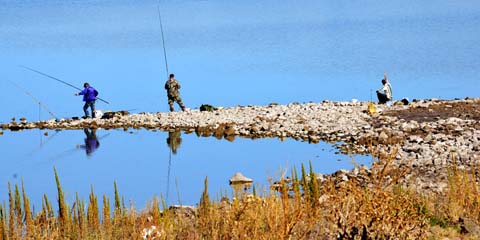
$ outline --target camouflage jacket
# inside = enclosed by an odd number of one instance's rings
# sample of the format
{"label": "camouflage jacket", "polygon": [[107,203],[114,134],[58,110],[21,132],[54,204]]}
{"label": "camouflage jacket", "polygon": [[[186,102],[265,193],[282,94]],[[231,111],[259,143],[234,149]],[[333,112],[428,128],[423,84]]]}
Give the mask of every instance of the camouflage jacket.
{"label": "camouflage jacket", "polygon": [[177,80],[173,79],[174,80],[167,80],[165,84],[165,88],[169,97],[175,97],[179,96],[179,90],[181,86],[180,85]]}

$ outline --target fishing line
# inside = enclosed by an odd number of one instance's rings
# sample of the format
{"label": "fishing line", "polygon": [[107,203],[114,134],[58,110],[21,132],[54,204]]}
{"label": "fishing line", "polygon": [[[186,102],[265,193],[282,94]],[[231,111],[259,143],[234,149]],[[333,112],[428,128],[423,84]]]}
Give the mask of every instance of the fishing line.
{"label": "fishing line", "polygon": [[162,21],[160,7],[160,0],[157,3],[157,9],[159,21],[161,33],[162,38],[162,42],[164,55],[165,65],[167,78],[167,80],[169,75],[168,66],[167,55],[166,50],[164,34]]}
{"label": "fishing line", "polygon": [[[82,91],[83,90],[69,83],[57,78],[47,74],[39,71],[32,68],[27,67],[22,65],[18,66],[21,67],[31,71],[47,77],[55,80],[71,87],[78,90]],[[109,102],[105,100],[98,97],[97,98],[97,99],[107,104],[111,104]]]}
{"label": "fishing line", "polygon": [[[21,87],[17,84],[9,80],[8,80],[9,82],[20,90],[22,91],[29,96],[35,101],[39,104],[39,108],[40,110],[40,107],[47,111],[53,118],[58,119],[55,114],[51,111],[39,100],[29,92],[23,88]],[[39,120],[40,120],[41,115],[39,109]]]}

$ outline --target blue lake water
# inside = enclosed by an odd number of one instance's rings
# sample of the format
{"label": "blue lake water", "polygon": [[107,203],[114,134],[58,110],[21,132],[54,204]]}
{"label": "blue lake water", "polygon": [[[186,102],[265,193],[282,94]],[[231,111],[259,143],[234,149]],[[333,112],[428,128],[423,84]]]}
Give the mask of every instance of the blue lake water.
{"label": "blue lake water", "polygon": [[336,150],[331,145],[324,143],[314,144],[288,139],[281,141],[277,139],[253,139],[237,138],[232,142],[213,138],[197,137],[195,133],[190,134],[180,133],[177,147],[172,151],[167,142],[169,137],[175,138],[167,132],[104,130],[99,129],[95,133],[98,142],[87,152],[86,145],[88,140],[87,135],[83,130],[45,131],[36,130],[17,132],[7,132],[0,139],[2,150],[2,168],[0,168],[0,199],[8,201],[7,182],[21,184],[22,178],[33,203],[41,204],[41,197],[45,193],[53,199],[56,195],[54,166],[58,171],[67,199],[72,202],[77,192],[86,199],[92,185],[96,193],[113,197],[113,181],[117,182],[120,192],[127,201],[131,200],[137,208],[142,208],[155,196],[162,196],[171,204],[197,204],[203,189],[203,181],[208,175],[210,192],[215,199],[222,194],[231,196],[233,190],[229,187],[229,179],[237,172],[241,172],[246,176],[253,179],[258,191],[269,186],[270,180],[278,180],[283,172],[289,177],[294,167],[300,171],[302,163],[308,168],[310,161],[317,172],[331,173],[339,169],[352,169],[352,160],[359,164],[369,165],[373,159],[368,156],[351,156],[335,154]]}
{"label": "blue lake water", "polygon": [[[160,1],[169,71],[175,73],[182,86],[181,94],[187,107],[196,108],[205,103],[217,106],[253,105],[330,100],[375,100],[374,91],[379,88],[383,73],[387,71],[396,99],[479,97],[480,54],[480,3],[476,1],[317,1],[311,0],[289,1],[265,1],[174,0]],[[46,110],[40,110],[36,99],[58,117],[81,116],[83,103],[74,94],[76,90],[18,66],[23,65],[31,67],[78,86],[87,81],[99,90],[101,97],[109,101],[110,105],[98,102],[96,107],[103,110],[130,110],[134,113],[168,111],[167,101],[163,87],[167,74],[165,66],[156,0],[61,0],[30,0],[26,1],[0,0],[0,103],[0,122],[9,122],[12,117],[34,120],[52,118]],[[86,194],[93,183],[97,192],[112,191],[113,180],[117,179],[121,191],[141,204],[153,194],[165,193],[169,151],[166,145],[166,133],[105,131],[99,130],[96,134],[108,136],[100,140],[100,148],[89,157],[75,146],[83,143],[84,131],[61,131],[39,150],[32,150],[47,138],[39,131],[8,133],[0,137],[2,157],[0,196],[4,197],[6,182],[24,178],[27,189],[35,194],[54,192],[53,165],[57,168],[71,196],[75,190]],[[210,176],[214,193],[227,186],[226,181],[236,170],[265,183],[265,178],[276,173],[280,167],[316,159],[323,148],[332,149],[327,145],[315,145],[289,140],[282,142],[273,139],[257,140],[239,139],[232,143],[182,134],[183,142],[178,154],[172,157],[170,187],[177,181],[184,202],[196,202],[201,190],[198,186],[206,175]],[[342,167],[332,155],[320,157],[332,165],[314,164],[316,170],[329,172]],[[175,202],[176,191],[173,186],[169,191],[169,200]],[[11,81],[20,86],[35,98],[14,86]]]}

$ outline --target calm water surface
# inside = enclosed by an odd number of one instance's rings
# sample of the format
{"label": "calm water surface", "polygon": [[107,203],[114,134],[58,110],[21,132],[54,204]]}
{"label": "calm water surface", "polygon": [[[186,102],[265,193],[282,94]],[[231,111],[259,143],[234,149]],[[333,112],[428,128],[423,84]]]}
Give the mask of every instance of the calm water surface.
{"label": "calm water surface", "polygon": [[[160,2],[168,60],[169,72],[174,72],[182,85],[181,94],[186,105],[192,109],[206,103],[216,106],[254,105],[331,100],[374,100],[374,90],[380,88],[380,80],[386,70],[392,83],[395,99],[479,97],[480,53],[480,4],[477,0],[455,1],[326,1],[320,0],[272,1],[173,0]],[[130,110],[134,113],[169,111],[163,86],[166,74],[156,0],[30,0],[26,1],[0,0],[0,103],[0,122],[9,122],[12,117],[34,120],[52,118],[34,99],[15,87],[11,81],[21,86],[59,117],[81,116],[82,99],[72,95],[77,91],[18,66],[27,65],[78,86],[87,81],[99,90],[101,97],[111,102],[109,106],[98,101],[97,108],[104,110]],[[49,131],[49,136],[43,136],[43,131],[6,132],[0,139],[1,162],[0,199],[6,199],[6,182],[18,182],[23,178],[33,200],[38,202],[43,192],[55,197],[53,166],[57,168],[70,201],[76,191],[86,197],[92,183],[97,193],[112,193],[114,179],[118,182],[120,191],[140,206],[154,195],[165,194],[171,203],[178,203],[177,188],[182,202],[191,203],[198,201],[204,177],[209,176],[213,194],[228,188],[227,180],[237,170],[265,185],[268,176],[277,177],[281,168],[288,169],[311,160],[318,171],[327,173],[343,167],[350,168],[348,157],[333,155],[331,146],[324,144],[315,145],[289,140],[282,142],[275,139],[223,141],[182,134],[182,143],[177,153],[171,155],[166,142],[168,133],[139,131],[131,133],[98,130],[96,134],[100,143],[99,148],[88,157],[83,147],[85,135],[83,131]]]}
{"label": "calm water surface", "polygon": [[72,202],[77,191],[82,196],[87,197],[92,184],[96,193],[113,196],[113,181],[117,182],[120,191],[126,200],[130,200],[138,207],[142,207],[155,196],[163,195],[170,204],[196,204],[200,198],[205,177],[209,177],[209,190],[214,197],[222,193],[230,195],[232,191],[228,182],[229,178],[238,171],[253,179],[258,186],[267,187],[270,179],[277,180],[285,170],[288,176],[294,167],[300,170],[302,163],[307,166],[311,161],[316,172],[331,173],[341,168],[352,169],[352,158],[359,164],[369,165],[372,159],[368,156],[349,156],[335,154],[336,150],[326,143],[314,144],[288,139],[284,141],[277,139],[253,139],[237,138],[232,142],[213,138],[200,138],[194,134],[143,131],[97,130],[93,137],[91,130],[86,133],[82,130],[56,131],[33,131],[8,132],[0,138],[2,149],[2,168],[0,168],[0,200],[8,200],[7,182],[20,184],[22,179],[33,202],[40,205],[42,194],[46,193],[53,199],[56,195],[54,166],[58,172],[67,198]]}

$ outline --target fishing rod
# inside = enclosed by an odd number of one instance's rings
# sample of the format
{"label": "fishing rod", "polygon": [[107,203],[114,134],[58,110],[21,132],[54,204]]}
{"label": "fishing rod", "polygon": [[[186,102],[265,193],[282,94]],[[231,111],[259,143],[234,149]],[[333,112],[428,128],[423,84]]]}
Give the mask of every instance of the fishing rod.
{"label": "fishing rod", "polygon": [[157,3],[157,9],[159,20],[160,28],[162,37],[162,41],[164,56],[165,64],[167,79],[168,79],[169,74],[168,67],[167,56],[165,42],[163,27],[161,15],[160,6],[160,0]]}
{"label": "fishing rod", "polygon": [[[78,90],[82,91],[83,90],[69,83],[57,78],[39,71],[32,68],[26,66],[20,65],[20,67],[24,68],[31,71],[47,77],[55,80],[71,87]],[[101,98],[97,97],[97,99],[107,104],[111,104],[109,102]]]}
{"label": "fishing rod", "polygon": [[[40,108],[41,107],[49,113],[53,118],[58,119],[55,114],[51,111],[39,100],[29,92],[23,88],[21,87],[17,84],[9,80],[8,80],[9,82],[20,90],[22,91],[29,96],[35,101],[39,104]],[[40,116],[39,117],[40,119]]]}
{"label": "fishing rod", "polygon": [[[161,13],[160,8],[160,0],[158,0],[157,5],[157,9],[159,22],[161,33],[162,38],[162,42],[164,57],[166,73],[167,80],[169,78],[168,63],[166,50],[164,33],[163,28]],[[168,202],[169,196],[170,181],[170,177],[172,158],[172,149],[169,143],[169,160],[168,164],[167,181],[167,191],[166,196]]]}

